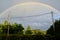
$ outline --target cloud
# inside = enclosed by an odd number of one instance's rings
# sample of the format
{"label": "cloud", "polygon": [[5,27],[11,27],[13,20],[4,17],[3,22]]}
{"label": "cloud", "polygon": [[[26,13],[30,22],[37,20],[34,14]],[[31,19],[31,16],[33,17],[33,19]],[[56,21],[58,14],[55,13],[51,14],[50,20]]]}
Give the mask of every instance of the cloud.
{"label": "cloud", "polygon": [[[39,6],[39,5],[29,5],[28,7],[26,4],[25,6],[19,6],[10,10],[11,12],[10,14],[11,14],[11,17],[18,17],[18,18],[15,19],[15,18],[12,18],[10,20],[12,24],[12,22],[17,22],[17,23],[20,23],[23,24],[24,27],[26,28],[27,25],[30,25],[31,26],[31,28],[36,29],[37,28],[37,29],[44,29],[44,30],[47,30],[50,26],[51,25],[51,22],[52,20],[51,20],[51,15],[49,14],[47,15],[38,16],[38,17],[25,17],[25,18],[19,18],[19,17],[23,17],[23,16],[39,15],[43,13],[46,13],[46,12],[50,11],[49,8],[43,7],[43,6]],[[14,4],[19,2],[16,0],[15,1],[13,0],[13,1],[11,1],[10,2],[7,0],[7,1],[5,1],[5,2],[4,1],[1,1],[4,2],[3,5],[0,7],[3,10],[4,10],[8,8]],[[60,14],[58,14],[54,16],[54,19],[57,19],[58,17],[60,17]],[[8,12],[6,12],[6,14],[3,15],[3,17],[7,17],[8,14],[9,13],[9,9]],[[4,19],[3,20],[1,19],[2,21],[4,21]],[[54,12],[56,12],[55,9]],[[48,0],[45,0],[48,1]],[[50,1],[51,4],[51,1]],[[4,6],[2,7],[2,6]],[[4,8],[4,7],[6,7]],[[1,18],[3,18],[1,17]],[[39,1],[39,0],[38,0]],[[45,1],[44,2],[45,2]]]}

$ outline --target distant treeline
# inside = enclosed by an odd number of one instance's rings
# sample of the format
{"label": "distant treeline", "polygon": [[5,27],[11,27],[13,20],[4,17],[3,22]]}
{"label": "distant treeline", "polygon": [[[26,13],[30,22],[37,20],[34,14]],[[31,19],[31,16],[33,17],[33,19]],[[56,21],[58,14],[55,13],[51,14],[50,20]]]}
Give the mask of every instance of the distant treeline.
{"label": "distant treeline", "polygon": [[[43,32],[41,30],[31,30],[30,25],[27,26],[27,29],[25,31],[23,27],[22,24],[14,23],[13,24],[8,24],[8,21],[5,21],[4,24],[0,24],[0,40],[60,40],[60,20],[57,20],[54,22],[54,26],[55,28],[53,28],[53,25],[50,26],[50,28],[48,30],[46,30],[46,32]],[[8,29],[9,29],[9,30]],[[54,30],[55,29],[55,30]]]}

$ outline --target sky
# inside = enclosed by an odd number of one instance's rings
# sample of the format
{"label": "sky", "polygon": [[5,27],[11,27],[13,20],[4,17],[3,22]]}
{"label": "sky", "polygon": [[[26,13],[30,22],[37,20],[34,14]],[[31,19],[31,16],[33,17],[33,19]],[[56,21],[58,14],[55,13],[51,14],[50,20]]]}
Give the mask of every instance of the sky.
{"label": "sky", "polygon": [[[12,6],[20,3],[24,3],[24,2],[39,2],[50,5],[59,11],[60,11],[60,0],[0,0],[0,13],[3,13],[5,10],[13,6]],[[30,18],[21,18],[21,19],[15,19],[15,21],[17,21],[19,23],[20,20],[20,23],[22,23],[26,27],[27,25],[31,25],[33,29],[34,28],[35,29],[37,28],[37,29],[43,29],[46,30],[47,28],[49,28],[48,26],[50,26],[51,24],[50,25],[51,21],[46,21],[51,19],[51,17],[49,18],[49,15],[47,16],[46,14],[45,16],[42,17],[32,17],[32,18],[30,17]],[[60,17],[60,16],[54,17],[57,18]],[[17,7],[15,11],[18,9],[19,7],[18,8]],[[31,12],[31,10],[28,12],[27,13]],[[13,22],[13,19],[12,19],[12,22]],[[48,19],[46,19],[48,17]],[[46,27],[44,27],[45,25]],[[21,7],[22,8],[23,6]],[[28,6],[29,7],[29,6]],[[39,9],[39,8],[38,9]],[[33,12],[32,12],[33,13]],[[46,18],[45,17],[46,17]],[[42,20],[43,19],[43,20]],[[43,22],[42,22],[43,21]]]}
{"label": "sky", "polygon": [[52,6],[58,10],[60,11],[60,0],[0,0],[0,13],[4,11],[8,8],[16,4],[24,2],[41,2]]}

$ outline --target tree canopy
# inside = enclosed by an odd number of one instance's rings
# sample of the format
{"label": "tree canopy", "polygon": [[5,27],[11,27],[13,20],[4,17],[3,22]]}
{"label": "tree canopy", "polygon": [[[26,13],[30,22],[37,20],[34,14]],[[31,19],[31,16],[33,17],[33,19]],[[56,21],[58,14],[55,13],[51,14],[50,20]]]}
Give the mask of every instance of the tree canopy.
{"label": "tree canopy", "polygon": [[4,24],[0,24],[0,33],[5,34],[7,34],[8,32],[8,27],[9,25],[9,34],[23,34],[23,32],[24,28],[23,28],[22,24],[19,24],[15,23],[11,25],[12,24],[8,25],[8,22],[9,21],[5,21]]}
{"label": "tree canopy", "polygon": [[26,30],[25,33],[26,34],[32,34],[32,29],[31,31],[30,25],[28,25]]}
{"label": "tree canopy", "polygon": [[55,31],[54,33],[53,25],[52,24],[48,30],[47,29],[47,34],[54,35],[60,35],[60,20],[56,20],[54,23]]}

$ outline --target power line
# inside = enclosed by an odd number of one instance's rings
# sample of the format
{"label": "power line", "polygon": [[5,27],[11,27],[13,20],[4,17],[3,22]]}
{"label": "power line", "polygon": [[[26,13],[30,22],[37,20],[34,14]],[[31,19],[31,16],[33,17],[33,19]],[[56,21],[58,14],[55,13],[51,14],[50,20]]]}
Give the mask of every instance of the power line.
{"label": "power line", "polygon": [[[37,15],[26,16],[22,17],[10,17],[10,19],[13,18],[23,18],[34,17],[41,16],[49,14],[52,14],[49,12],[47,13],[45,13]],[[8,19],[6,18],[0,18],[1,19]]]}

